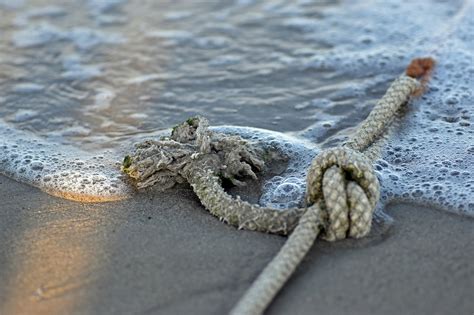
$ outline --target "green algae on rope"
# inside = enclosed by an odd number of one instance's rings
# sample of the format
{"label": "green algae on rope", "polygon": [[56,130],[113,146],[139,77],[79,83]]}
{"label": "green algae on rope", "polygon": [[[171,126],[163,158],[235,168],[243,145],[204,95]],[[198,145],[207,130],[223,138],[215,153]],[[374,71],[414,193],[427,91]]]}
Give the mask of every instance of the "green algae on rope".
{"label": "green algae on rope", "polygon": [[243,185],[241,179],[247,177],[257,179],[257,173],[263,170],[265,163],[263,150],[237,136],[230,136],[210,131],[205,118],[193,118],[175,127],[170,137],[157,141],[146,141],[138,145],[133,155],[124,159],[123,170],[133,179],[139,189],[157,184],[164,190],[184,181],[188,181],[206,209],[221,220],[239,228],[286,235],[291,233],[287,241],[277,255],[262,272],[233,310],[231,314],[261,314],[271,302],[277,293],[289,278],[319,235],[326,240],[333,241],[348,237],[359,238],[369,234],[374,209],[379,197],[379,183],[372,167],[371,156],[365,155],[378,138],[382,137],[398,111],[410,98],[423,92],[434,63],[432,58],[420,58],[412,61],[405,73],[393,82],[386,93],[351,137],[341,147],[325,150],[314,158],[307,175],[306,207],[283,210],[261,207],[230,196],[222,189],[221,180],[226,179],[237,185]]}

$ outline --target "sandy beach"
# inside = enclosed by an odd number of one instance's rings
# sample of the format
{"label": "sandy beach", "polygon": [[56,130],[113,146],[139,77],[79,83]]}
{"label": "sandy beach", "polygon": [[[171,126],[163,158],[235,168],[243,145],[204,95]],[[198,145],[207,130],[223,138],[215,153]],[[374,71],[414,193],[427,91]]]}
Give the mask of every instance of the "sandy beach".
{"label": "sandy beach", "polygon": [[[220,222],[205,211],[190,189],[183,187],[166,193],[148,192],[126,201],[96,204],[75,203],[47,195],[39,190],[0,176],[0,244],[0,306],[0,314],[224,314],[231,308],[285,241],[283,237],[237,230]],[[369,236],[366,240],[331,243],[318,241],[297,271],[269,309],[267,314],[471,314],[474,307],[470,292],[474,291],[474,275],[472,243],[474,239],[471,219],[425,207],[401,203],[388,206],[387,213],[394,218],[393,225],[383,233]]]}

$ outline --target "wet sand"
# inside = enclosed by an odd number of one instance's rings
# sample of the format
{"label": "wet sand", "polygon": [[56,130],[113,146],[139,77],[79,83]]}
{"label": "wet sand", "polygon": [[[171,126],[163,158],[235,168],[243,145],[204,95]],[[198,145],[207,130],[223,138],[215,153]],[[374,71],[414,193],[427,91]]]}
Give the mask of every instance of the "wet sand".
{"label": "wet sand", "polygon": [[[97,204],[76,203],[50,196],[37,189],[0,175],[0,314],[226,314],[285,241],[284,237],[237,230],[220,222],[205,211],[189,188],[181,187],[166,193],[148,192],[126,201]],[[387,213],[394,218],[394,225],[386,232],[363,241],[348,240],[332,244],[319,240],[267,312],[273,314],[472,314],[474,310],[474,282],[473,219],[425,207],[406,204],[388,206]]]}

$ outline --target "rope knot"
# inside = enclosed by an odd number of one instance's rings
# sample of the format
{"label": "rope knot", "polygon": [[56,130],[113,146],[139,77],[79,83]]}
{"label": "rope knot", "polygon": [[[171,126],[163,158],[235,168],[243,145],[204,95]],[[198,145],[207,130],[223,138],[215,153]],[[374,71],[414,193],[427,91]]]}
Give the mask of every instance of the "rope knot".
{"label": "rope knot", "polygon": [[331,241],[343,239],[347,237],[360,238],[368,234],[370,230],[373,212],[379,196],[379,183],[371,164],[363,154],[346,147],[339,147],[323,151],[314,159],[310,167],[307,178],[307,201],[308,205],[319,203],[327,223],[325,227],[324,239]]}

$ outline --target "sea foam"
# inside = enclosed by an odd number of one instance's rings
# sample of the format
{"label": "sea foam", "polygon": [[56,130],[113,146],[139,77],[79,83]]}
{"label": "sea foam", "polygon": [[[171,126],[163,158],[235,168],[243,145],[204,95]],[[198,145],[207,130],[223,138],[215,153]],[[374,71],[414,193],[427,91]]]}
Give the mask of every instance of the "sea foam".
{"label": "sea foam", "polygon": [[30,133],[11,128],[4,123],[0,121],[0,172],[17,180],[40,188],[50,194],[69,199],[84,201],[108,201],[122,199],[128,197],[132,191],[129,185],[124,181],[120,171],[119,164],[101,154],[95,155],[82,151],[77,148],[49,142],[37,137]]}

